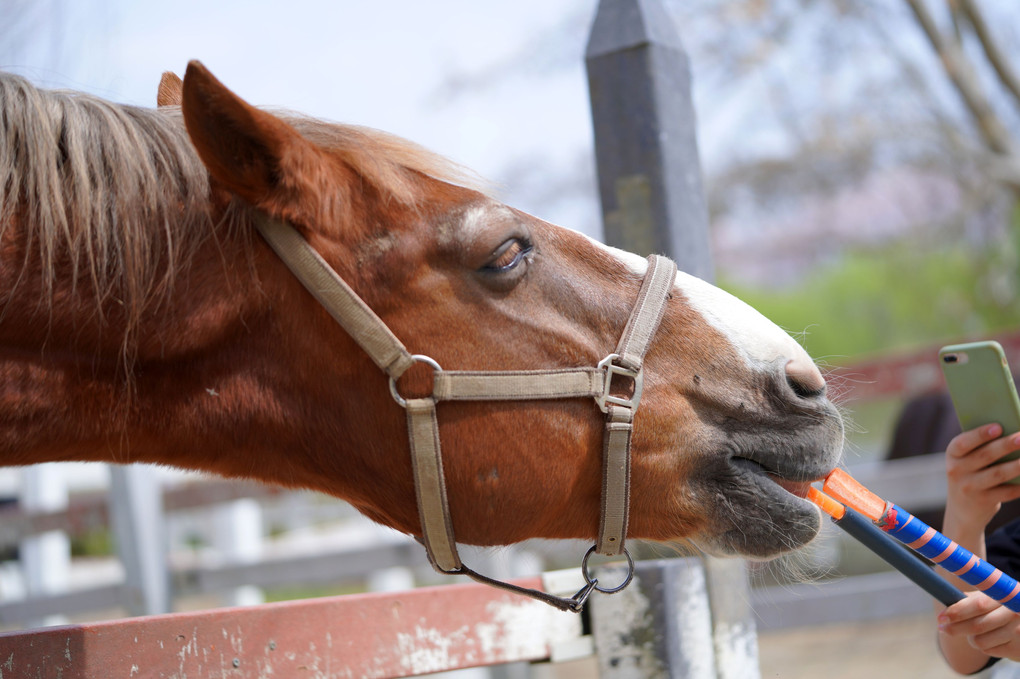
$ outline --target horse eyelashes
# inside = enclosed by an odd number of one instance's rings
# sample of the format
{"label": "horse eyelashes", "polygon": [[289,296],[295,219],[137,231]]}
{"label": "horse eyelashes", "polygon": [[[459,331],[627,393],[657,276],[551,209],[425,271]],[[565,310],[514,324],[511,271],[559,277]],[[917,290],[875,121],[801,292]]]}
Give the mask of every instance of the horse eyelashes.
{"label": "horse eyelashes", "polygon": [[483,268],[487,270],[497,272],[508,271],[516,267],[532,249],[531,243],[522,239],[516,238],[503,244],[495,253],[495,258]]}

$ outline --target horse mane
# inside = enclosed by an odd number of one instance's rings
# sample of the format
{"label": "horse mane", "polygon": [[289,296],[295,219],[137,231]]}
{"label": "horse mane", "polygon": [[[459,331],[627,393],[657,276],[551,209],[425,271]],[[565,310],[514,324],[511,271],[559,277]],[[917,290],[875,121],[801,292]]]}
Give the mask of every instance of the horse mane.
{"label": "horse mane", "polygon": [[[24,269],[39,267],[47,299],[51,295],[59,263],[70,262],[70,282],[76,291],[83,282],[91,285],[100,304],[115,295],[129,318],[137,319],[154,292],[172,281],[168,262],[176,259],[187,240],[205,240],[198,235],[209,231],[209,182],[207,173],[189,143],[179,114],[118,105],[76,92],[39,90],[17,75],[0,75],[0,239],[19,219],[24,229]],[[154,226],[161,231],[155,238],[151,232]]]}
{"label": "horse mane", "polygon": [[[70,263],[71,284],[76,291],[84,284],[92,288],[100,308],[113,300],[123,312],[129,335],[147,309],[166,297],[173,286],[174,275],[197,249],[220,231],[250,218],[252,208],[237,200],[228,208],[224,224],[213,224],[209,175],[188,138],[179,107],[146,108],[117,104],[81,92],[40,90],[19,76],[0,72],[0,240],[16,222],[30,229],[25,233],[24,268],[40,267],[45,295],[51,298],[58,268]],[[471,176],[457,165],[407,141],[369,128],[341,125],[294,114],[284,116],[306,138],[339,154],[361,178],[401,203],[414,204],[421,196],[421,175],[453,183],[471,185]]]}

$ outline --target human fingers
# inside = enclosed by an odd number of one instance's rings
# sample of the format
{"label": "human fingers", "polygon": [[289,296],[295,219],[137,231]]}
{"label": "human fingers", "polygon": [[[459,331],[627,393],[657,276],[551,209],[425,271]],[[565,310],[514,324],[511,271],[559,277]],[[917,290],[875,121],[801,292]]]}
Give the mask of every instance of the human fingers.
{"label": "human fingers", "polygon": [[955,634],[965,634],[968,642],[971,646],[991,656],[1015,659],[1020,657],[1020,615],[1004,607],[999,607],[984,614],[973,617],[958,624]]}
{"label": "human fingers", "polygon": [[[986,491],[992,500],[1000,504],[1009,502],[1020,499],[1020,483],[1010,483],[1004,482]],[[1020,461],[1012,461],[1002,466],[1012,471],[1005,475],[1010,479],[1020,477]]]}
{"label": "human fingers", "polygon": [[971,596],[959,603],[965,604],[956,612],[968,616],[955,622],[948,623],[944,621],[944,617],[940,614],[938,628],[940,633],[948,636],[965,638],[969,645],[989,655],[1012,658],[1020,657],[1020,615],[1002,606],[987,597],[982,596],[983,601]]}
{"label": "human fingers", "polygon": [[[1005,437],[988,439],[974,447],[966,450],[961,449],[964,444],[947,447],[946,468],[948,474],[967,474],[982,470],[1000,461],[1006,456],[1020,449],[1020,434],[1013,434]],[[996,430],[1002,430],[998,425],[989,425]]]}
{"label": "human fingers", "polygon": [[1013,433],[1013,434],[1001,437],[987,443],[977,449],[967,457],[972,457],[979,462],[987,462],[993,464],[1000,461],[1009,454],[1020,450],[1020,433]]}
{"label": "human fingers", "polygon": [[938,627],[940,631],[955,635],[962,634],[973,634],[988,630],[980,628],[975,621],[998,609],[1009,611],[998,602],[980,592],[970,591],[959,601],[949,606],[937,616]]}
{"label": "human fingers", "polygon": [[946,475],[947,485],[946,508],[946,522],[943,527],[953,539],[960,539],[969,534],[977,535],[984,532],[984,527],[1000,509],[1001,504],[1020,497],[1020,485],[1005,482],[1020,475],[1020,461],[1009,461],[973,471],[961,466],[947,465]]}
{"label": "human fingers", "polygon": [[947,446],[946,452],[948,458],[955,459],[965,458],[985,444],[998,438],[1003,434],[1001,425],[993,423],[962,432],[952,439]]}
{"label": "human fingers", "polygon": [[971,472],[947,472],[948,482],[959,484],[964,492],[984,492],[989,493],[989,497],[999,502],[1008,501],[1017,497],[1014,493],[1016,487],[1007,483],[1012,479],[1020,475],[1020,459],[989,463],[987,467]]}
{"label": "human fingers", "polygon": [[978,447],[1002,435],[1002,426],[995,423],[993,423],[962,432],[953,438],[949,443],[947,447],[947,454],[953,457],[963,457]]}
{"label": "human fingers", "polygon": [[986,632],[974,635],[968,638],[970,645],[990,656],[1015,660],[1020,658],[1020,616],[1013,614],[1012,618],[1004,621],[1004,623]]}

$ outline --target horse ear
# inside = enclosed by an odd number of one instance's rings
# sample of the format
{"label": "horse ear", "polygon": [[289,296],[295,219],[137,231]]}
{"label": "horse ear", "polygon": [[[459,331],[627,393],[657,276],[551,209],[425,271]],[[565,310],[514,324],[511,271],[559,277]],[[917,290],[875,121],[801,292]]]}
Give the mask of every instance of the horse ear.
{"label": "horse ear", "polygon": [[323,167],[324,161],[318,149],[284,121],[245,102],[228,89],[197,61],[190,61],[183,81],[182,110],[187,130],[199,156],[216,182],[260,209],[279,217],[304,221],[300,200],[316,192],[314,168]]}
{"label": "horse ear", "polygon": [[157,107],[180,106],[182,101],[183,82],[180,77],[171,71],[167,71],[162,74],[157,93]]}

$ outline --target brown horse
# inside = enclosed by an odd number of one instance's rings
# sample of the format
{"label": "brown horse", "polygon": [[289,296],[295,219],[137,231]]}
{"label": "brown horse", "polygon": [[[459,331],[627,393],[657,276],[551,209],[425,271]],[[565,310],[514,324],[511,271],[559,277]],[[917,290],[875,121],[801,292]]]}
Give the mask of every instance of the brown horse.
{"label": "brown horse", "polygon": [[[152,110],[116,105],[83,94],[40,91],[18,77],[0,74],[0,465],[24,465],[47,461],[151,462],[314,489],[345,499],[371,518],[408,533],[420,533],[404,413],[392,397],[385,376],[253,230],[260,215],[289,222],[409,348],[457,370],[526,370],[594,366],[616,346],[648,266],[646,261],[497,203],[450,164],[404,141],[377,132],[253,108],[229,91],[197,63],[189,65],[180,105]],[[799,496],[837,463],[843,432],[819,371],[795,341],[746,305],[700,280],[680,273],[644,363],[644,393],[634,424],[629,536],[659,540],[687,539],[710,552],[767,557],[806,543],[819,529],[819,513]],[[530,538],[593,538],[599,526],[604,416],[589,399],[444,403],[438,406],[449,506],[456,535],[462,542],[495,546]],[[430,371],[416,364],[401,381],[401,393],[429,392]]]}

